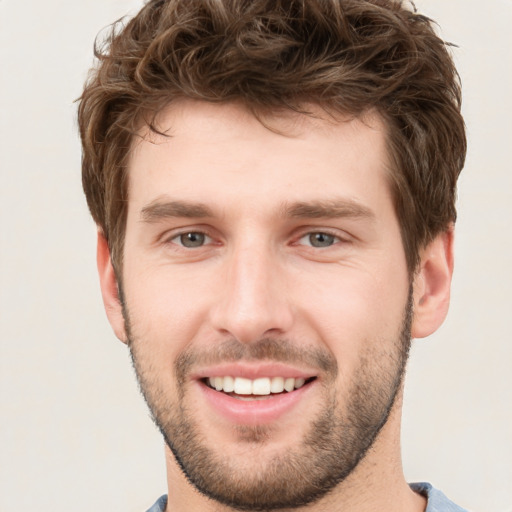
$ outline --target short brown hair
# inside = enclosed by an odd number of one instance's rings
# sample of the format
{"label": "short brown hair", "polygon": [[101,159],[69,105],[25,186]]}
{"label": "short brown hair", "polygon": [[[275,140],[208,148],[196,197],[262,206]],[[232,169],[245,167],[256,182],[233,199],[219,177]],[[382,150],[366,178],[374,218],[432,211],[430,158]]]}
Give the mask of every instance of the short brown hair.
{"label": "short brown hair", "polygon": [[409,270],[416,268],[419,249],[454,222],[456,182],[464,163],[466,148],[465,128],[461,113],[460,81],[446,44],[436,34],[431,20],[396,0],[150,0],[129,23],[116,22],[105,41],[94,46],[99,65],[92,70],[80,100],[78,117],[83,149],[82,167],[83,185],[92,217],[108,239],[115,268],[120,271],[127,210],[127,160],[134,135],[143,122],[151,127],[158,112],[176,98],[189,98],[212,102],[240,101],[255,112],[271,112],[285,108],[300,110],[305,103],[315,103],[331,111],[359,116],[370,110],[377,110],[388,126],[388,148],[392,164],[391,185]]}

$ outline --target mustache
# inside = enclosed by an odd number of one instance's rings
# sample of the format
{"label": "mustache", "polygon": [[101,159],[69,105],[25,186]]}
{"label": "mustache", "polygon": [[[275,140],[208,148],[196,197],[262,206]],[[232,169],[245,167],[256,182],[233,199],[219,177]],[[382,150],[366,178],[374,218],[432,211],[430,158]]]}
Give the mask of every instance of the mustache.
{"label": "mustache", "polygon": [[189,348],[179,355],[175,362],[176,374],[179,381],[183,382],[185,378],[196,366],[207,366],[229,362],[248,361],[269,361],[287,364],[304,365],[318,369],[331,377],[335,377],[338,371],[338,366],[335,358],[328,350],[318,347],[306,347],[300,346],[288,339],[270,338],[265,338],[249,343],[242,343],[233,338],[214,344],[209,348]]}

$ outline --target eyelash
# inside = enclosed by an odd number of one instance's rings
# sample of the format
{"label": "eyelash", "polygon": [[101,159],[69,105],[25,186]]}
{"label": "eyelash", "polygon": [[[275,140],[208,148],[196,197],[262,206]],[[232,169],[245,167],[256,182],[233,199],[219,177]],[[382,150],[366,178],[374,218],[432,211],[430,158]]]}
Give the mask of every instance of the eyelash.
{"label": "eyelash", "polygon": [[[349,235],[342,233],[341,234],[339,230],[321,229],[309,229],[302,231],[299,237],[295,238],[294,245],[301,245],[311,250],[327,250],[336,246],[339,244],[348,244],[352,241]],[[331,245],[319,246],[315,246],[311,243],[300,243],[302,240],[307,239],[311,242],[311,237],[315,235],[323,235],[333,239]]]}
{"label": "eyelash", "polygon": [[[173,235],[165,239],[165,243],[173,244],[185,249],[190,249],[204,247],[204,245],[211,243],[213,241],[213,237],[208,234],[205,230],[201,230],[188,230],[173,234]],[[200,245],[192,247],[188,247],[182,243],[175,241],[182,238],[188,235],[198,235],[202,236],[205,240]]]}
{"label": "eyelash", "polygon": [[[292,245],[301,245],[310,249],[328,249],[339,243],[349,243],[350,241],[345,237],[340,236],[339,233],[335,233],[327,229],[312,230],[312,229],[307,231],[303,231],[298,238],[296,238]],[[201,248],[211,244],[214,240],[214,238],[207,230],[201,229],[197,229],[195,230],[186,230],[173,234],[165,239],[164,243],[177,246],[182,249],[187,249],[191,250]],[[188,235],[198,235],[205,238],[200,244],[195,246],[193,245],[194,241],[191,241],[192,245],[187,247],[181,238]],[[315,236],[322,235],[332,240],[332,243],[324,246],[316,246],[311,243],[311,237]],[[302,240],[308,238],[310,243],[301,243]]]}

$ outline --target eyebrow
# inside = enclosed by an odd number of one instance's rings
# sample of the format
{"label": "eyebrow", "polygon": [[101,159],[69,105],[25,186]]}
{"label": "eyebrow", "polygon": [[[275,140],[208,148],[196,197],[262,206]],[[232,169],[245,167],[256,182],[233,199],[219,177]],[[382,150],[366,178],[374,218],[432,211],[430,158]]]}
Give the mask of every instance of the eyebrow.
{"label": "eyebrow", "polygon": [[372,221],[375,217],[375,213],[367,207],[353,200],[344,198],[340,199],[325,200],[306,202],[297,202],[284,206],[284,215],[289,217],[302,219],[303,218],[340,218],[342,217],[368,219]]}
{"label": "eyebrow", "polygon": [[176,200],[158,200],[158,199],[143,207],[141,211],[141,220],[148,223],[157,222],[162,219],[179,217],[184,218],[195,218],[212,217],[214,216],[212,210],[207,206],[201,203],[193,203]]}
{"label": "eyebrow", "polygon": [[[327,218],[359,218],[371,220],[375,218],[374,212],[367,207],[353,200],[342,198],[344,199],[321,200],[301,202],[285,203],[281,209],[281,215],[286,218],[306,219]],[[170,218],[211,218],[215,216],[211,208],[201,203],[166,199],[158,199],[141,208],[141,221],[150,223],[157,222],[163,219]]]}

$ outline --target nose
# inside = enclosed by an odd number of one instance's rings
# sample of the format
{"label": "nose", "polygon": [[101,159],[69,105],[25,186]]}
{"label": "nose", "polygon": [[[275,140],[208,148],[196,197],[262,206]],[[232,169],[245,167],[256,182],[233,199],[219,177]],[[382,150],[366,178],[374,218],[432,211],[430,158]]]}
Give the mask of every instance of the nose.
{"label": "nose", "polygon": [[271,335],[284,335],[291,327],[293,320],[292,307],[289,300],[286,279],[277,257],[270,248],[255,247],[259,244],[249,244],[234,250],[224,263],[224,268],[217,302],[212,310],[212,321],[215,329],[223,335],[230,335],[242,343],[250,343]]}

